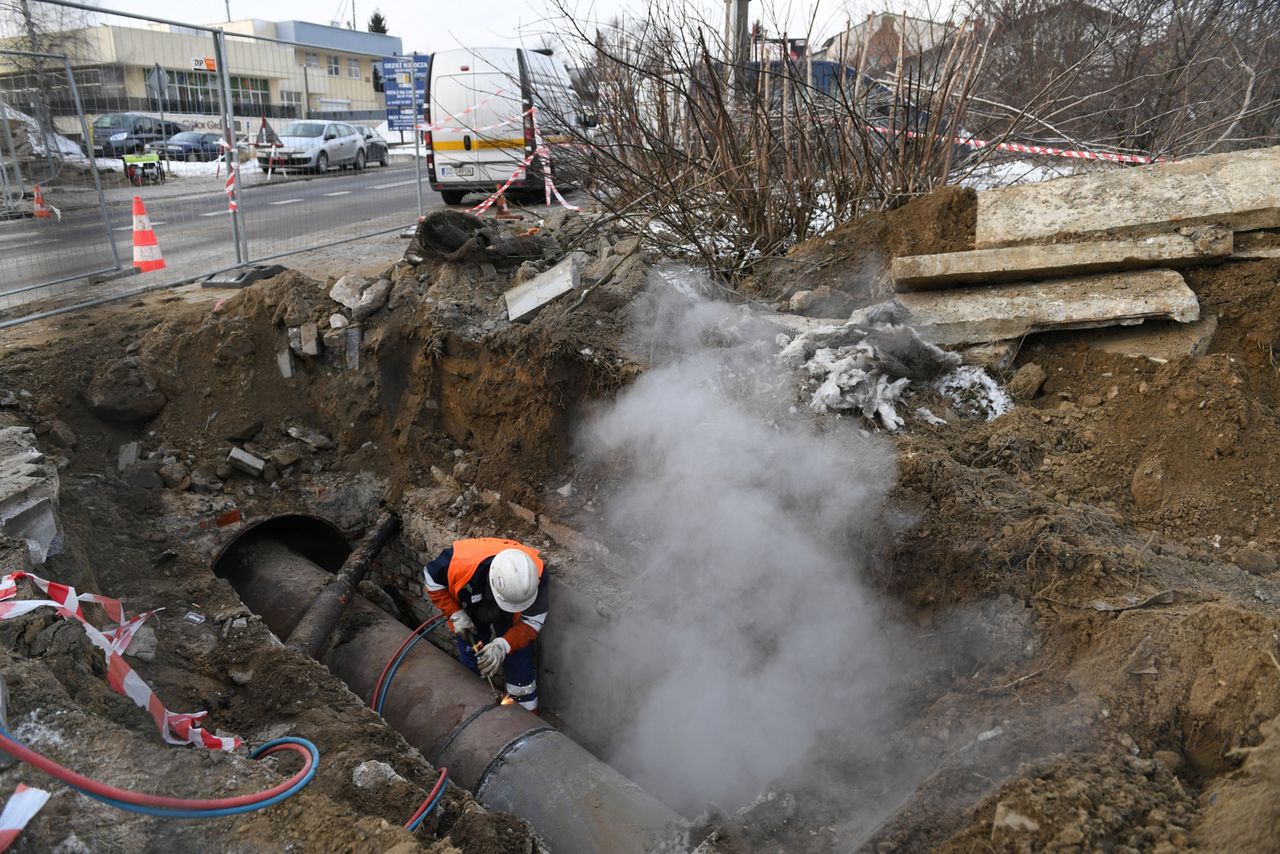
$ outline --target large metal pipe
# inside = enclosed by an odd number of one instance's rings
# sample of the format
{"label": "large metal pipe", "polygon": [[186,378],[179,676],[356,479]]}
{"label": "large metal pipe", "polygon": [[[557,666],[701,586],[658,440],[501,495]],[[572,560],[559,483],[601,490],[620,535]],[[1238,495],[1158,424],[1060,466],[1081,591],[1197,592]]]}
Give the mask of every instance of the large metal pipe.
{"label": "large metal pipe", "polygon": [[[451,780],[470,789],[483,804],[524,817],[555,852],[644,852],[684,850],[687,839],[683,822],[676,813],[535,715],[516,705],[498,705],[487,684],[446,654],[428,644],[419,644],[401,665],[384,703],[382,716],[435,765],[449,767]],[[243,600],[278,637],[288,637],[313,599],[334,577],[280,542],[261,540],[230,551],[218,570],[235,585]],[[338,625],[334,645],[321,660],[367,702],[383,666],[410,633],[409,629],[357,595]]]}

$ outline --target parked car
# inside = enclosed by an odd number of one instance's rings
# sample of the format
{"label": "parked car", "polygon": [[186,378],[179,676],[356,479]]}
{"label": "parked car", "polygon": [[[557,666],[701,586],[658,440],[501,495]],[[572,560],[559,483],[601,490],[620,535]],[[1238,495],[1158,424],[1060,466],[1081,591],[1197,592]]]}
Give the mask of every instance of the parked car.
{"label": "parked car", "polygon": [[193,161],[211,161],[217,159],[222,152],[219,142],[223,136],[218,133],[184,131],[169,138],[163,146],[152,146],[153,150],[167,155],[169,159]]}
{"label": "parked car", "polygon": [[139,154],[144,152],[149,144],[154,146],[163,143],[174,135],[190,130],[189,128],[174,122],[139,114],[118,113],[99,116],[92,124],[93,153],[95,157],[121,157],[125,154]]}
{"label": "parked car", "polygon": [[388,144],[373,128],[365,127],[361,129],[365,147],[366,162],[376,162],[385,168],[388,164]]}
{"label": "parked car", "polygon": [[331,166],[352,166],[356,169],[363,169],[366,161],[364,138],[358,129],[347,123],[313,120],[296,120],[285,125],[277,132],[283,147],[258,147],[257,158],[261,168],[307,169],[323,175]]}

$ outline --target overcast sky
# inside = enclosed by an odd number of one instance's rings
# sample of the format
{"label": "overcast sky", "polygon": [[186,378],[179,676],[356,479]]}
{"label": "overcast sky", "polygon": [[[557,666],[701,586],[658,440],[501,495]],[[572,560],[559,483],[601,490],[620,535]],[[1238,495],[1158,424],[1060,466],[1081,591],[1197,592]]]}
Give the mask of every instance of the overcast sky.
{"label": "overcast sky", "polygon": [[[546,33],[566,29],[554,12],[555,0],[354,0],[358,28],[366,30],[368,17],[377,6],[388,20],[390,34],[401,38],[406,51],[430,52],[462,45],[471,47],[523,43],[538,47]],[[103,7],[204,24],[226,20],[226,1],[233,19],[256,17],[269,20],[302,20],[327,24],[338,19],[350,23],[353,0],[189,0],[177,4],[169,0],[103,0]],[[870,10],[884,8],[872,0],[752,0],[751,18],[764,18],[770,31],[786,28],[790,34],[803,34],[816,8],[816,34],[829,37],[841,28],[846,17],[861,18]],[[644,7],[642,0],[557,0],[571,10],[583,29],[593,29],[592,24]],[[725,4],[719,0],[685,0],[685,6],[722,26]],[[681,0],[663,0],[678,6]]]}

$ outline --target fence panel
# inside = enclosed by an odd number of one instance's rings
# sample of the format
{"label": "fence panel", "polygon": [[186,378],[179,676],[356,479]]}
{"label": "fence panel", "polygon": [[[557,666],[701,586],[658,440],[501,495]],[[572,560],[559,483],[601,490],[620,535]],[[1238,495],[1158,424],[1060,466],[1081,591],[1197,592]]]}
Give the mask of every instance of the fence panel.
{"label": "fence panel", "polygon": [[[325,47],[304,40],[317,32],[258,21],[230,22],[223,29],[104,10],[65,0],[30,0],[36,30],[0,24],[0,43],[11,48],[65,55],[79,96],[79,110],[68,86],[52,86],[50,76],[0,55],[0,95],[52,138],[63,155],[42,167],[44,197],[63,212],[62,222],[14,220],[23,231],[41,229],[39,241],[2,254],[0,292],[35,286],[0,298],[0,327],[21,315],[43,313],[50,297],[66,305],[180,283],[236,266],[404,228],[420,215],[418,174],[412,144],[389,145],[385,140],[385,102],[380,90],[381,35],[320,33],[338,44]],[[84,273],[109,267],[112,246],[128,273],[133,257],[132,232],[135,196],[148,215],[165,264],[164,269],[90,283]],[[84,174],[96,164],[108,225],[100,223],[96,242],[76,223],[89,216]],[[29,215],[33,167],[0,156],[0,194],[8,200],[25,183]],[[263,133],[282,145],[258,147]],[[228,174],[234,163],[233,195],[228,194]],[[439,199],[424,187],[429,203]],[[0,153],[7,143],[0,131]]]}
{"label": "fence panel", "polygon": [[86,126],[83,113],[78,107],[78,91],[70,64],[64,56],[6,49],[0,51],[0,60],[25,69],[30,79],[40,85],[22,88],[14,86],[14,77],[0,80],[0,309],[74,292],[78,281],[90,275],[111,273],[120,270],[104,195],[94,163],[69,140],[51,131],[51,105],[56,99],[65,103],[83,133]]}

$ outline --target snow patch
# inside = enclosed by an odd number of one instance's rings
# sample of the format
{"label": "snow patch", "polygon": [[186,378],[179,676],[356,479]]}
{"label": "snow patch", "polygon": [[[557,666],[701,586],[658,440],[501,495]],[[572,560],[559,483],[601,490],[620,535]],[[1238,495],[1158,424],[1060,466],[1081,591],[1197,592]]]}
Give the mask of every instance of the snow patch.
{"label": "snow patch", "polygon": [[964,365],[938,378],[934,383],[935,390],[952,402],[957,413],[965,417],[980,417],[990,421],[1013,409],[1013,401],[1000,385],[979,366]]}

